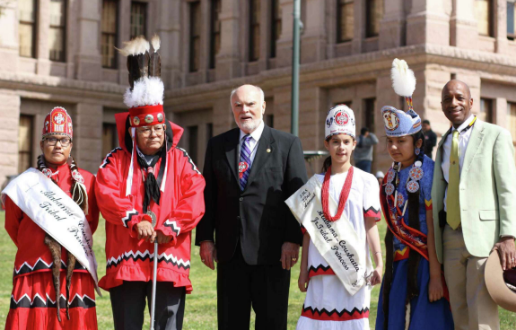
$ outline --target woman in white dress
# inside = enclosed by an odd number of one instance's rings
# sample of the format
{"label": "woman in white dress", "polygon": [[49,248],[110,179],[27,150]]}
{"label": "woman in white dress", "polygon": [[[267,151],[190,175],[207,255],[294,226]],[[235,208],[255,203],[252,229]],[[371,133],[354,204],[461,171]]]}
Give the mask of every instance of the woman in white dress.
{"label": "woman in white dress", "polygon": [[[325,133],[325,146],[331,155],[324,163],[322,174],[316,174],[299,190],[286,201],[305,231],[302,251],[301,270],[298,283],[301,291],[307,293],[301,316],[296,329],[353,330],[369,329],[369,319],[370,293],[372,286],[381,283],[383,266],[379,235],[376,222],[381,219],[378,181],[374,176],[352,166],[350,162],[351,155],[356,146],[354,114],[352,110],[344,105],[338,105],[330,110],[326,120]],[[376,268],[373,269],[369,255],[370,248],[373,252]]]}

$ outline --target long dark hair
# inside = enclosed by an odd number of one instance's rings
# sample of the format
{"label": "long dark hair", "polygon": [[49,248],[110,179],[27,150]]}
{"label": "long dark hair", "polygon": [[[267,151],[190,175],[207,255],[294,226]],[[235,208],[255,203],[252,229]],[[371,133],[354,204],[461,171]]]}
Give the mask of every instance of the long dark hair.
{"label": "long dark hair", "polygon": [[[329,168],[330,168],[332,164],[331,155],[324,160],[322,167],[322,173],[326,173]],[[325,139],[325,141],[329,143],[333,135],[332,135]],[[349,137],[352,137],[353,141],[355,141],[355,138],[351,136]],[[351,157],[352,153],[348,156]]]}

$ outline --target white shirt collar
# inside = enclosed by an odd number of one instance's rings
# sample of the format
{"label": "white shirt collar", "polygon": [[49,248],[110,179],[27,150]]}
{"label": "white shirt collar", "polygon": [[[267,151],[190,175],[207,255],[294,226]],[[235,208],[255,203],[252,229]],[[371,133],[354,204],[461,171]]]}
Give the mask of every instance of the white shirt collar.
{"label": "white shirt collar", "polygon": [[452,132],[458,130],[460,134],[471,122],[475,116],[472,114],[470,114],[470,115],[467,120],[466,120],[456,129],[452,126]]}
{"label": "white shirt collar", "polygon": [[[260,123],[258,126],[253,132],[249,134],[256,142],[259,141],[264,129],[264,123],[262,119]],[[243,132],[244,131],[240,130],[240,136],[239,140],[240,142],[243,138],[243,137],[247,135],[247,133]]]}

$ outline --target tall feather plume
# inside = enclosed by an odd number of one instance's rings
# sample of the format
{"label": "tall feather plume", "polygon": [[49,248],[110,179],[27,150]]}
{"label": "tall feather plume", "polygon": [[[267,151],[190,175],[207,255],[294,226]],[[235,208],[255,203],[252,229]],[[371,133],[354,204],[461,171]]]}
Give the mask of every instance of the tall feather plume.
{"label": "tall feather plume", "polygon": [[127,57],[127,68],[129,72],[128,77],[131,90],[133,89],[136,81],[140,79],[148,76],[149,64],[150,54],[149,56],[150,44],[142,35],[128,42],[124,42],[124,48],[120,50],[121,54]]}
{"label": "tall feather plume", "polygon": [[399,96],[410,97],[412,96],[415,90],[416,86],[416,80],[413,70],[409,69],[408,65],[405,60],[400,60],[396,58],[392,63],[391,76],[394,90]]}
{"label": "tall feather plume", "polygon": [[158,35],[156,33],[151,40],[153,51],[150,56],[149,72],[149,76],[152,77],[161,77],[161,59],[159,54],[158,51],[160,48],[160,39]]}

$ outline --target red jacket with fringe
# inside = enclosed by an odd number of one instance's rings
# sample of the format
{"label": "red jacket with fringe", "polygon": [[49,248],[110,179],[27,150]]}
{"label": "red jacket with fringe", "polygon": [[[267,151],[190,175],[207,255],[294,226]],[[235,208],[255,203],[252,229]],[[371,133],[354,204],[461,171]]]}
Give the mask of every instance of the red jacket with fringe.
{"label": "red jacket with fringe", "polygon": [[[154,244],[138,239],[134,226],[141,221],[144,214],[142,208],[144,192],[143,172],[135,158],[131,194],[126,197],[126,183],[131,162],[131,153],[126,146],[128,139],[127,121],[128,113],[115,114],[121,148],[114,149],[106,156],[97,174],[96,191],[99,209],[106,220],[106,274],[100,281],[99,286],[106,290],[120,285],[125,281],[151,281],[154,255]],[[173,282],[175,287],[185,287],[188,294],[193,290],[189,279],[191,240],[191,230],[195,228],[205,211],[203,192],[205,185],[205,180],[185,150],[176,147],[183,133],[182,128],[168,121],[166,133],[167,144],[165,188],[161,193],[160,203],[150,202],[150,209],[156,214],[157,222],[155,229],[173,238],[169,243],[158,245],[158,263],[157,280],[161,282]],[[159,173],[162,162],[161,158],[155,165],[155,173]]]}

